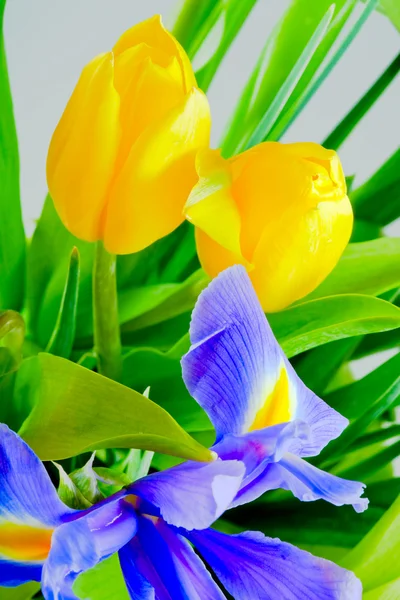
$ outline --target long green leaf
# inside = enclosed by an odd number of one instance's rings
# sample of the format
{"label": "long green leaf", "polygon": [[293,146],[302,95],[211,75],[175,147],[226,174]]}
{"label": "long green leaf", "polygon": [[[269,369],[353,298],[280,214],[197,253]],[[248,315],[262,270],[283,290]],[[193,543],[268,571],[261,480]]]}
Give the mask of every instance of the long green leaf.
{"label": "long green leaf", "polygon": [[101,562],[96,567],[85,572],[79,576],[74,584],[73,589],[74,593],[82,600],[129,600],[129,595],[118,558],[118,554],[115,554],[106,560]]}
{"label": "long green leaf", "polygon": [[24,292],[26,242],[22,219],[20,200],[18,143],[14,119],[12,99],[8,76],[3,33],[3,19],[6,0],[0,0],[0,269],[1,273],[0,286],[0,308],[18,310],[22,307]]}
{"label": "long green leaf", "polygon": [[78,249],[75,246],[72,251],[70,261],[67,278],[56,324],[48,345],[45,351],[65,358],[69,358],[72,350],[75,334],[76,326],[76,318],[78,298],[79,275],[80,271],[79,266],[80,262]]}
{"label": "long green leaf", "polygon": [[1,600],[31,600],[37,593],[40,589],[40,584],[35,582],[31,582],[18,586],[14,588],[4,587],[0,587],[0,596]]}
{"label": "long green leaf", "polygon": [[207,461],[211,459],[211,453],[187,434],[166,411],[141,394],[64,359],[44,353],[26,360],[19,370],[16,385],[16,401],[26,409],[31,407],[31,411],[22,425],[20,433],[25,440],[43,460],[56,460],[103,448],[138,448],[152,450],[190,459]]}
{"label": "long green leaf", "polygon": [[[393,581],[378,587],[368,592],[363,595],[363,600],[398,600],[400,597],[400,578]],[[400,16],[399,18],[399,29],[400,27]]]}
{"label": "long green leaf", "polygon": [[274,332],[287,355],[290,357],[320,345],[336,340],[381,331],[386,331],[400,327],[400,309],[385,301],[368,296],[352,294],[347,294],[312,300],[268,316],[269,320]]}
{"label": "long green leaf", "polygon": [[384,467],[388,465],[400,456],[400,440],[391,445],[382,449],[378,452],[374,451],[371,457],[368,458],[357,463],[350,467],[344,466],[345,467],[338,466],[334,471],[335,474],[348,479],[356,479],[365,480],[381,470]]}
{"label": "long green leaf", "polygon": [[392,62],[378,79],[346,116],[329,135],[321,145],[336,150],[340,147],[357,125],[397,75],[400,69],[400,53]]}
{"label": "long green leaf", "polygon": [[[292,97],[275,126],[268,136],[268,140],[277,140],[282,136],[294,120],[300,113],[317,91],[335,66],[345,53],[353,40],[358,34],[369,17],[376,7],[378,0],[367,0],[366,6],[363,9],[349,31],[340,41],[330,57],[328,56],[327,60],[323,62],[318,70],[304,88],[300,89],[300,92]],[[326,58],[327,53],[323,53],[323,58]],[[351,13],[347,13],[346,17],[351,16]],[[342,28],[346,21],[342,21]],[[336,38],[341,30],[337,32]]]}
{"label": "long green leaf", "polygon": [[342,562],[342,566],[354,571],[363,583],[364,591],[368,591],[397,579],[399,575],[400,543],[400,495],[399,497],[380,520],[354,549],[346,556]]}
{"label": "long green leaf", "polygon": [[400,238],[380,238],[371,241],[349,244],[337,265],[329,276],[325,279],[321,285],[308,296],[306,300],[340,294],[364,294],[377,296],[400,285]]}
{"label": "long green leaf", "polygon": [[356,218],[382,226],[386,225],[400,217],[400,149],[393,154],[371,178],[361,186],[351,193],[350,197],[352,202]]}
{"label": "long green leaf", "polygon": [[273,100],[255,129],[244,143],[241,149],[247,149],[261,142],[265,139],[272,128],[283,109],[287,101],[306,69],[318,47],[325,35],[334,13],[334,6],[332,5],[327,10],[304,49]]}

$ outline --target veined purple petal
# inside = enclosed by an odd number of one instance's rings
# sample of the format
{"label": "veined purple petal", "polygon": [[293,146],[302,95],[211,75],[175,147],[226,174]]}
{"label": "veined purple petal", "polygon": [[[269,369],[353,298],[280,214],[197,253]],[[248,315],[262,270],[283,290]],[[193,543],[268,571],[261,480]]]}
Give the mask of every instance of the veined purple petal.
{"label": "veined purple petal", "polygon": [[127,488],[128,492],[139,497],[158,508],[160,514],[166,522],[189,530],[195,528],[202,529],[208,527],[228,508],[239,489],[245,470],[243,463],[233,460],[217,460],[211,463],[204,463],[186,462],[164,471],[152,474],[136,482]]}
{"label": "veined purple petal", "polygon": [[281,460],[278,465],[275,465],[277,476],[281,475],[281,479],[279,487],[291,490],[294,495],[303,501],[311,501],[319,499],[323,499],[337,506],[340,506],[348,504],[352,505],[357,512],[362,512],[368,508],[369,499],[361,497],[365,489],[365,485],[359,482],[344,479],[331,474],[317,468],[306,461],[292,454],[286,454]]}
{"label": "veined purple petal", "polygon": [[329,561],[314,556],[280,540],[269,538],[258,532],[248,532],[237,535],[228,535],[212,530],[188,532],[188,538],[195,546],[213,570],[228,592],[237,600],[361,600],[362,590],[360,581],[350,572]]}
{"label": "veined purple petal", "polygon": [[190,332],[192,347],[182,360],[183,378],[190,393],[208,414],[216,429],[218,443],[225,434],[241,435],[253,429],[260,429],[296,419],[307,422],[313,433],[303,451],[306,456],[316,455],[332,439],[338,436],[347,425],[347,420],[332,409],[305,386],[298,377],[284,355],[269,326],[245,269],[240,266],[234,266],[221,273],[201,294],[193,311]]}
{"label": "veined purple petal", "polygon": [[43,526],[51,528],[60,524],[66,516],[76,512],[64,505],[60,499],[41,461],[21,438],[4,424],[0,424],[0,525],[7,522],[35,527]]}
{"label": "veined purple petal", "polygon": [[131,542],[120,551],[121,566],[127,585],[132,600],[223,600],[224,596],[215,583],[202,562],[185,539],[166,524],[163,519],[140,517],[137,535]]}
{"label": "veined purple petal", "polygon": [[42,581],[42,592],[46,600],[71,600],[76,598],[72,588],[74,581],[79,574],[91,568],[127,544],[136,533],[137,525],[137,519],[135,511],[131,504],[123,499],[112,497],[96,507],[82,514],[79,518],[63,524],[56,529],[53,535],[52,546],[47,560],[43,568]]}

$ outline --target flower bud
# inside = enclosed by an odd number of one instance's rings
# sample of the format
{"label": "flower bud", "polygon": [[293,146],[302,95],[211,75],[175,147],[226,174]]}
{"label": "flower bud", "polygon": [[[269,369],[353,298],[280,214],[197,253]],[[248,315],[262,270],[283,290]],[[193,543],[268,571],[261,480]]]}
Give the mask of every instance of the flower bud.
{"label": "flower bud", "polygon": [[198,182],[193,189],[184,209],[185,216],[196,226],[196,240],[199,259],[206,272],[213,277],[229,266],[235,264],[245,264],[265,312],[279,311],[313,291],[334,268],[350,238],[353,220],[352,208],[346,193],[346,184],[341,165],[337,154],[314,143],[283,144],[268,141],[228,160],[223,159],[218,151],[206,150],[199,152],[197,159]]}
{"label": "flower bud", "polygon": [[124,254],[138,251],[174,230],[183,221],[182,208],[197,178],[195,167],[195,156],[198,150],[208,146],[210,133],[210,113],[206,97],[197,87],[190,62],[181,46],[163,27],[160,18],[156,16],[131,28],[118,41],[111,52],[98,56],[85,67],[51,140],[47,162],[47,177],[49,189],[60,218],[73,235],[87,241],[102,240],[110,252]]}

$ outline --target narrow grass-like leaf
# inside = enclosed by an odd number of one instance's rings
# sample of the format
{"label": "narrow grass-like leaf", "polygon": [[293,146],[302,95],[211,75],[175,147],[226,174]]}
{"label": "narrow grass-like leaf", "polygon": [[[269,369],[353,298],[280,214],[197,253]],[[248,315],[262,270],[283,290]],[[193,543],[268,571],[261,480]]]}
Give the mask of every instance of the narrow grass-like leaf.
{"label": "narrow grass-like leaf", "polygon": [[78,301],[80,262],[78,249],[74,247],[71,254],[68,272],[57,321],[54,330],[47,347],[46,352],[69,359],[72,349],[75,335],[77,306]]}
{"label": "narrow grass-like leaf", "polygon": [[400,456],[400,441],[399,441],[385,448],[379,452],[374,452],[373,456],[363,461],[348,468],[342,468],[335,469],[335,474],[345,478],[363,480],[373,475],[384,467],[389,464]]}
{"label": "narrow grass-like leaf", "polygon": [[334,11],[333,4],[326,12],[294,66],[287,78],[256,128],[244,142],[241,149],[244,150],[253,146],[263,141],[267,136],[283,109],[286,103],[312,58],[312,57],[322,40],[332,19]]}
{"label": "narrow grass-like leaf", "polygon": [[400,149],[393,154],[371,178],[361,186],[352,192],[350,196],[353,206],[356,218],[382,226],[386,225],[400,217]]}
{"label": "narrow grass-like leaf", "polygon": [[352,294],[345,294],[308,301],[292,307],[281,312],[268,315],[270,323],[276,335],[286,354],[290,357],[315,347],[336,340],[381,331],[391,330],[400,327],[400,309],[385,301],[368,296]]}
{"label": "narrow grass-like leaf", "polygon": [[349,244],[340,260],[329,276],[323,281],[321,285],[308,296],[306,300],[340,294],[364,294],[377,296],[400,285],[400,238],[381,238],[361,243]]}
{"label": "narrow grass-like leaf", "polygon": [[5,51],[3,31],[3,19],[6,0],[0,0],[0,269],[1,273],[0,286],[0,308],[18,310],[22,307],[24,291],[26,242],[22,219],[20,200],[19,173],[19,160],[17,136],[14,119],[13,108]]}
{"label": "narrow grass-like leaf", "polygon": [[354,358],[362,358],[381,351],[400,347],[400,328],[395,330],[373,334],[366,336],[357,347],[354,354]]}
{"label": "narrow grass-like leaf", "polygon": [[187,434],[165,410],[141,394],[62,358],[43,353],[24,361],[18,373],[16,387],[18,401],[31,411],[22,425],[20,433],[25,440],[43,460],[57,460],[77,455],[83,452],[106,448],[138,448],[157,451],[189,459],[207,461],[212,458],[211,453]]}
{"label": "narrow grass-like leaf", "polygon": [[350,30],[343,38],[334,50],[332,56],[328,58],[325,64],[322,64],[319,70],[314,76],[310,82],[297,98],[290,102],[283,112],[280,118],[268,136],[268,140],[279,140],[293,121],[297,117],[325,80],[338,62],[342,57],[353,40],[359,33],[368,18],[372,13],[376,7],[378,0],[368,0],[365,6],[352,26]]}
{"label": "narrow grass-like leaf", "polygon": [[322,144],[324,147],[336,150],[341,146],[356,126],[378,99],[397,75],[400,69],[400,55],[399,53],[384,72],[344,118],[324,141]]}
{"label": "narrow grass-like leaf", "polygon": [[385,441],[390,439],[394,437],[400,436],[400,425],[392,425],[388,423],[384,423],[386,426],[376,431],[371,432],[359,437],[356,441],[351,448],[356,449],[360,448],[367,447],[378,442]]}

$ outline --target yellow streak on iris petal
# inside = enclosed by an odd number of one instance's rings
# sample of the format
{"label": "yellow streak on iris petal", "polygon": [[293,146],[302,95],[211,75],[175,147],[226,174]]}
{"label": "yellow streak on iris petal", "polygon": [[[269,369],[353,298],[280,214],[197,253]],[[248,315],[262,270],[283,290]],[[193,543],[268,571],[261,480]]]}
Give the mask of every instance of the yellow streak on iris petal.
{"label": "yellow streak on iris petal", "polygon": [[291,421],[290,391],[289,380],[286,369],[282,366],[279,377],[271,393],[269,394],[260,410],[258,412],[252,425],[250,426],[249,431],[258,430],[270,426]]}
{"label": "yellow streak on iris petal", "polygon": [[105,218],[104,242],[108,251],[119,254],[125,254],[139,251],[175,229],[183,220],[183,207],[191,190],[197,179],[195,168],[195,156],[198,150],[208,145],[211,125],[209,107],[206,97],[200,90],[193,89],[165,118],[152,124],[142,133],[132,149],[110,192]]}
{"label": "yellow streak on iris petal", "polygon": [[5,556],[8,558],[19,561],[42,561],[46,559],[50,550],[53,530],[49,529],[45,529],[10,523],[0,525],[0,555]]}
{"label": "yellow streak on iris petal", "polygon": [[119,96],[114,87],[114,60],[111,52],[95,58],[84,70],[64,113],[53,135],[50,145],[47,163],[47,177],[50,193],[53,198],[55,206],[65,226],[76,236],[87,241],[95,241],[101,237],[101,215],[106,201],[108,189],[113,176],[120,135],[119,110],[120,104]]}

